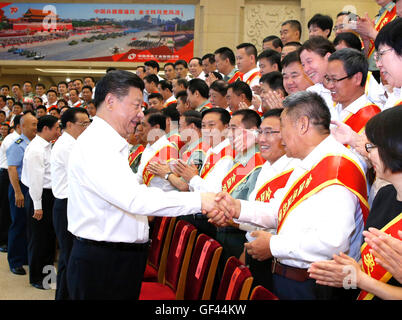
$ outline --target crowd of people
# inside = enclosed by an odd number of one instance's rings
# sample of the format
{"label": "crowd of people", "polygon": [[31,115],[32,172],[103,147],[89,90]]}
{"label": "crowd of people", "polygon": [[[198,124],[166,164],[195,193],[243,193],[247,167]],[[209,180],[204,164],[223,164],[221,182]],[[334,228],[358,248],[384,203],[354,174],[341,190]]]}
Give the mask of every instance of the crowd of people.
{"label": "crowd of people", "polygon": [[[149,243],[149,229],[156,216],[175,216],[196,226],[197,230],[217,240],[224,247],[215,279],[220,280],[227,258],[235,256],[248,266],[254,279],[253,286],[262,285],[281,299],[402,299],[402,134],[400,124],[402,120],[402,36],[401,1],[377,0],[381,8],[374,20],[341,11],[334,22],[331,17],[317,14],[308,21],[309,39],[301,44],[302,25],[296,20],[284,21],[278,35],[266,36],[260,53],[252,43],[242,43],[235,48],[223,47],[199,57],[165,64],[162,71],[158,62],[149,60],[134,73],[110,68],[98,83],[91,77],[60,83],[47,89],[44,84],[28,82],[1,86],[0,105],[0,251],[7,253],[11,273],[25,275],[24,265],[29,265],[29,283],[37,289],[47,289],[44,267],[54,265],[57,245],[58,254],[56,299],[139,299]],[[328,40],[333,30],[336,34],[334,41]]]}

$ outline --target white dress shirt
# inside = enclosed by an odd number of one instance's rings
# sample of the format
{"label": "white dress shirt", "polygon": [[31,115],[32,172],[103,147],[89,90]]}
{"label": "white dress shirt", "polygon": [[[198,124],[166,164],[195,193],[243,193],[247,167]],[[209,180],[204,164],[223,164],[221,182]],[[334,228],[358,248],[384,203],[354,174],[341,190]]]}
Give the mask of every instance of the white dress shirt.
{"label": "white dress shirt", "polygon": [[[143,174],[145,167],[148,163],[155,155],[157,152],[166,146],[171,146],[169,147],[175,148],[173,144],[166,138],[166,134],[160,138],[152,145],[148,143],[143,152],[141,158],[137,173],[136,174],[138,183],[143,185]],[[149,183],[149,187],[155,187],[167,192],[177,190],[169,181],[165,179],[155,175]]]}
{"label": "white dress shirt", "polygon": [[[198,175],[194,176],[189,182],[189,187],[190,191],[201,192],[212,192],[217,193],[222,191],[222,181],[229,171],[230,171],[234,164],[233,157],[230,155],[220,159],[203,179]],[[201,172],[211,154],[218,154],[225,148],[230,145],[229,139],[226,139],[213,148],[209,149],[206,154],[205,159]]]}
{"label": "white dress shirt", "polygon": [[[288,158],[285,154],[281,158],[276,161],[271,165],[267,160],[262,167],[257,179],[254,190],[250,194],[248,201],[256,201],[256,196],[259,191],[266,183],[268,181],[277,176],[281,173],[296,167],[300,163],[300,159]],[[240,224],[239,227],[242,230],[247,231],[246,237],[249,242],[255,239],[251,236],[251,232],[255,230],[266,230],[272,233],[276,233],[276,229],[267,229],[261,228],[248,224]]]}
{"label": "white dress shirt", "polygon": [[384,106],[383,111],[390,108],[394,107],[398,102],[402,102],[402,88],[394,88],[393,91],[389,96]]}
{"label": "white dress shirt", "polygon": [[[242,80],[243,82],[247,82],[251,75],[255,73],[256,72],[260,72],[260,70],[257,66],[256,68],[254,68],[244,74],[243,73]],[[250,88],[252,88],[255,86],[259,85],[259,83],[261,76],[259,75],[253,78],[249,84]]]}
{"label": "white dress shirt", "polygon": [[64,199],[68,198],[68,189],[67,170],[68,166],[69,156],[74,145],[77,140],[68,133],[65,130],[61,137],[57,140],[52,149],[50,161],[51,165],[51,181],[52,191],[54,196],[59,199]]}
{"label": "white dress shirt", "polygon": [[[270,248],[273,256],[286,265],[301,268],[308,268],[312,262],[332,259],[332,255],[343,252],[358,260],[360,256],[360,249],[362,242],[363,220],[361,208],[357,197],[345,187],[338,185],[333,185],[325,188],[306,199],[291,211],[282,226],[280,233],[271,237]],[[294,170],[285,187],[277,191],[274,197],[269,203],[241,201],[241,212],[238,221],[243,222],[249,222],[267,228],[277,228],[278,220],[278,210],[287,191],[292,187],[296,180],[308,171],[322,159],[326,154],[343,154],[359,163],[355,155],[331,136],[328,136],[304,159],[299,164]]]}
{"label": "white dress shirt", "polygon": [[204,71],[200,71],[202,72],[197,76],[197,78],[205,81],[206,79],[206,75]]}
{"label": "white dress shirt", "polygon": [[6,152],[10,145],[18,139],[20,135],[16,132],[18,131],[14,131],[14,132],[6,136],[6,137],[1,144],[0,149],[0,168],[7,169],[8,169],[8,166]]}
{"label": "white dress shirt", "polygon": [[68,230],[76,236],[88,239],[100,241],[134,243],[143,243],[149,240],[149,229],[147,216],[177,216],[201,212],[201,197],[199,193],[181,192],[164,192],[157,188],[153,188],[139,184],[128,163],[129,150],[127,141],[122,137],[105,121],[95,115],[93,122],[78,138],[70,156],[68,170]]}
{"label": "white dress shirt", "polygon": [[42,197],[43,189],[51,189],[50,157],[51,153],[51,143],[47,141],[38,135],[29,143],[29,144],[24,153],[23,164],[21,179],[22,183],[29,188],[29,194],[32,199],[34,207],[34,210],[42,210]]}
{"label": "white dress shirt", "polygon": [[306,91],[313,92],[314,92],[320,95],[325,101],[330,111],[331,115],[331,120],[335,119],[336,120],[338,116],[335,108],[335,104],[333,101],[332,96],[330,90],[326,89],[323,84],[319,83],[318,83],[307,88]]}

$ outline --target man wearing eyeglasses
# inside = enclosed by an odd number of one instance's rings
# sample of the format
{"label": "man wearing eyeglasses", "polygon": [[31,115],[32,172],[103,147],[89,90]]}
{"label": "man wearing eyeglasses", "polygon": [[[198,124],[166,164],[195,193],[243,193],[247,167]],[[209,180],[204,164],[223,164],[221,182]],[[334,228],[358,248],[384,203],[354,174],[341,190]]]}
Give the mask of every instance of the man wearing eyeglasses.
{"label": "man wearing eyeglasses", "polygon": [[67,172],[69,156],[72,149],[77,139],[91,123],[89,117],[88,113],[85,108],[78,107],[66,110],[61,117],[61,126],[63,130],[62,136],[57,140],[52,149],[50,158],[51,178],[51,183],[52,191],[55,197],[53,209],[53,223],[60,250],[59,254],[57,278],[56,300],[69,300],[66,278],[66,270],[73,242],[73,236],[67,229],[67,207],[68,189]]}
{"label": "man wearing eyeglasses", "polygon": [[[286,156],[280,133],[280,117],[283,109],[272,109],[265,113],[258,132],[257,141],[261,155],[266,161],[259,172],[255,186],[248,199],[250,201],[261,201],[267,203],[273,198],[277,190],[284,188],[295,166],[299,163],[299,159],[291,158]],[[252,286],[261,285],[272,291],[272,278],[271,267],[272,259],[266,258],[264,253],[268,252],[267,247],[268,241],[265,240],[268,233],[262,228],[259,228],[250,224],[240,224],[240,229],[247,231],[246,237],[249,242],[245,244],[245,262],[249,267],[254,279]],[[270,232],[275,233],[273,229],[265,229]]]}

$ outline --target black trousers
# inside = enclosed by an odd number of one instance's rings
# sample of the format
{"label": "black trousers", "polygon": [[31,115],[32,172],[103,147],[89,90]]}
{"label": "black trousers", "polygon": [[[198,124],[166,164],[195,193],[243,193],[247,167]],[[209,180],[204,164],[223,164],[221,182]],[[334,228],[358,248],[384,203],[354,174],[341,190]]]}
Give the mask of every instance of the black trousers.
{"label": "black trousers", "polygon": [[0,168],[0,245],[8,244],[8,233],[11,223],[10,208],[8,196],[8,191],[10,183],[7,169]]}
{"label": "black trousers", "polygon": [[59,257],[58,262],[57,277],[56,300],[68,300],[69,298],[67,287],[67,280],[66,275],[68,262],[72,247],[73,243],[73,236],[67,229],[68,224],[67,221],[67,199],[61,199],[55,198],[54,202],[53,211],[53,222],[54,228],[58,242],[59,246]]}
{"label": "black trousers", "polygon": [[[21,267],[27,264],[28,260],[27,251],[27,220],[25,207],[21,208],[16,207],[15,202],[15,192],[10,182],[9,189],[9,199],[11,222],[8,235],[8,254],[7,256],[10,268],[14,268]],[[19,181],[21,190],[25,198],[27,193],[28,188]]]}
{"label": "black trousers", "polygon": [[42,284],[43,279],[48,273],[43,271],[45,266],[53,266],[55,258],[56,243],[56,239],[53,224],[53,213],[54,197],[51,189],[43,189],[42,198],[42,203],[43,217],[39,221],[33,218],[34,211],[32,199],[27,191],[26,196],[26,200],[25,204],[27,212],[28,256],[30,283],[38,283]]}
{"label": "black trousers", "polygon": [[148,249],[136,250],[121,249],[97,246],[74,239],[73,246],[70,257],[67,270],[67,282],[70,298],[74,300],[138,300],[140,292],[143,275],[145,270],[148,253]]}
{"label": "black trousers", "polygon": [[271,291],[273,290],[272,281],[272,273],[271,271],[272,259],[268,259],[263,261],[258,261],[257,259],[253,259],[246,251],[245,256],[246,266],[247,264],[253,277],[253,281],[252,288],[257,287],[255,286],[261,285],[267,289]]}

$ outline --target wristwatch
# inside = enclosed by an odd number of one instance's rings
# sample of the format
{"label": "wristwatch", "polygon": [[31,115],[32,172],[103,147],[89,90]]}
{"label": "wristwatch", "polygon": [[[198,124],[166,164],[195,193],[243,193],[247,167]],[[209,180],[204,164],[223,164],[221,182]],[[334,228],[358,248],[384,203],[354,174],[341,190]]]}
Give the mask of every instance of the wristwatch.
{"label": "wristwatch", "polygon": [[164,177],[165,180],[168,180],[169,175],[173,173],[172,172],[168,172]]}

